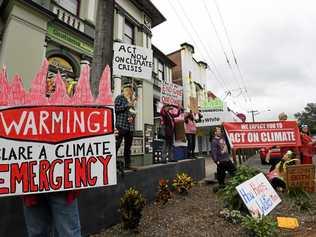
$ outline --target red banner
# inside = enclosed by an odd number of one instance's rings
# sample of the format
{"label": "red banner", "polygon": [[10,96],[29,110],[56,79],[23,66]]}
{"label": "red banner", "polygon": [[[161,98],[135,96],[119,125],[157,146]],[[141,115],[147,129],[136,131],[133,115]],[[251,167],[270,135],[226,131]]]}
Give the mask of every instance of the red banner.
{"label": "red banner", "polygon": [[268,122],[246,123],[224,123],[224,127],[229,139],[231,143],[234,148],[258,148],[275,146],[286,147],[294,147],[301,146],[301,142],[299,129],[295,121],[278,121],[274,122]]}

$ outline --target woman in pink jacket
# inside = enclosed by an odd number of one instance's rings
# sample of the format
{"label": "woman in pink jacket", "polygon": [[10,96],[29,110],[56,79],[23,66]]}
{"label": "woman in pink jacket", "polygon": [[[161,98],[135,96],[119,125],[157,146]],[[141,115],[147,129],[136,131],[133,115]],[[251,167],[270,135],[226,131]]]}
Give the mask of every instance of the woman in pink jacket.
{"label": "woman in pink jacket", "polygon": [[185,132],[188,143],[187,149],[188,154],[188,158],[193,158],[193,159],[197,158],[195,156],[194,150],[195,152],[196,134],[197,129],[196,125],[197,119],[196,121],[193,114],[191,110],[190,112],[186,114],[185,119]]}

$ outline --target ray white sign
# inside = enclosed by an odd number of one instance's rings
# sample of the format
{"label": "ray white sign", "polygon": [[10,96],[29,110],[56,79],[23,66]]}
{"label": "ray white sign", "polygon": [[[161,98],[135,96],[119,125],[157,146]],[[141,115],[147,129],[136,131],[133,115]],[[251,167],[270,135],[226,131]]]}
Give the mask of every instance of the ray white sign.
{"label": "ray white sign", "polygon": [[114,75],[131,77],[140,78],[148,80],[151,80],[152,76],[153,53],[151,49],[136,46],[122,43],[114,42],[113,69],[113,73]]}

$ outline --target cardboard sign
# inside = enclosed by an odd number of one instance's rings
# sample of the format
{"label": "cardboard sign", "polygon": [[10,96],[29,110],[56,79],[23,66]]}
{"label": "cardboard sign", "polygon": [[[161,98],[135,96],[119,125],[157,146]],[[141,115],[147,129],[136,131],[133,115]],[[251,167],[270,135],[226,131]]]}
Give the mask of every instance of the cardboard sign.
{"label": "cardboard sign", "polygon": [[175,122],[175,139],[176,141],[180,141],[185,140],[186,136],[185,138],[185,132],[184,121],[177,121],[179,122]]}
{"label": "cardboard sign", "polygon": [[48,64],[46,60],[41,70],[33,81],[30,92],[24,90],[21,78],[15,77],[12,84],[8,84],[5,71],[0,72],[0,86],[2,91],[6,90],[8,95],[0,95],[0,154],[0,196],[9,196],[53,192],[68,190],[81,189],[113,185],[117,183],[116,170],[115,142],[114,131],[114,112],[110,84],[110,68],[106,68],[100,81],[100,96],[95,100],[91,93],[89,79],[89,67],[84,67],[73,97],[68,97],[65,86],[59,73],[55,79],[56,89],[49,99],[45,95]]}
{"label": "cardboard sign", "polygon": [[145,79],[150,81],[152,78],[152,71],[153,53],[151,49],[149,49],[133,45],[115,42],[113,48],[114,46],[113,65],[113,74],[115,75],[132,77]]}
{"label": "cardboard sign", "polygon": [[299,129],[297,125],[296,121],[277,121],[275,122],[268,122],[246,123],[224,123],[224,127],[230,141],[230,142],[234,148],[257,148],[277,146],[284,147],[296,147],[301,146],[301,141]]}
{"label": "cardboard sign", "polygon": [[198,103],[197,98],[191,97],[190,98],[190,109],[191,109],[193,113],[198,113]]}
{"label": "cardboard sign", "polygon": [[269,214],[269,213],[282,201],[271,185],[264,175],[261,173],[239,185],[236,187],[237,191],[253,217],[257,217]]}
{"label": "cardboard sign", "polygon": [[164,104],[174,105],[179,106],[177,105],[182,105],[183,91],[183,87],[180,86],[172,83],[171,84],[165,83],[164,82],[161,86],[161,102]]}
{"label": "cardboard sign", "polygon": [[288,166],[286,170],[286,180],[288,188],[298,187],[302,187],[306,192],[315,192],[315,165],[310,164],[307,165],[300,165]]}
{"label": "cardboard sign", "polygon": [[298,219],[297,218],[287,217],[277,217],[278,227],[280,228],[291,229],[295,229],[299,227]]}
{"label": "cardboard sign", "polygon": [[223,124],[223,122],[227,121],[231,121],[232,119],[230,115],[230,111],[229,113],[226,106],[222,109],[201,109],[200,112],[202,116],[201,120],[196,123],[196,126],[199,127],[205,127],[218,126]]}

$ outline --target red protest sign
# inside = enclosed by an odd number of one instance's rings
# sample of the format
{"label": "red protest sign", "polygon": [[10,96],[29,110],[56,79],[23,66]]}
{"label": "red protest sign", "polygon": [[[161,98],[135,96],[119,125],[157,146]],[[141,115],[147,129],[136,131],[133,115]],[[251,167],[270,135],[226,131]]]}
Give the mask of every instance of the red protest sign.
{"label": "red protest sign", "polygon": [[99,95],[96,99],[92,96],[89,79],[89,67],[84,67],[73,96],[69,97],[59,72],[55,80],[55,90],[50,96],[46,98],[46,78],[48,67],[47,60],[32,82],[32,88],[27,92],[23,87],[21,78],[15,77],[11,84],[7,81],[6,71],[0,71],[0,91],[5,92],[0,94],[0,196],[12,196],[98,187],[117,184],[116,169],[116,160],[114,126],[114,111],[110,84],[110,68],[106,68],[100,80]]}
{"label": "red protest sign", "polygon": [[113,111],[111,108],[96,106],[39,106],[27,107],[14,107],[0,110],[0,137],[13,140],[30,141],[44,142],[53,144],[83,138],[109,134],[113,133]]}
{"label": "red protest sign", "polygon": [[162,83],[161,88],[161,102],[164,104],[174,105],[179,106],[177,105],[182,105],[183,89],[183,87],[172,83],[170,84],[166,83]]}
{"label": "red protest sign", "polygon": [[231,143],[234,148],[257,148],[274,146],[287,147],[294,147],[301,146],[301,142],[299,129],[295,121],[278,121],[274,122],[267,122],[245,123],[224,123],[224,127],[229,139]]}

